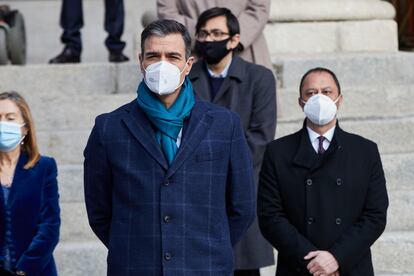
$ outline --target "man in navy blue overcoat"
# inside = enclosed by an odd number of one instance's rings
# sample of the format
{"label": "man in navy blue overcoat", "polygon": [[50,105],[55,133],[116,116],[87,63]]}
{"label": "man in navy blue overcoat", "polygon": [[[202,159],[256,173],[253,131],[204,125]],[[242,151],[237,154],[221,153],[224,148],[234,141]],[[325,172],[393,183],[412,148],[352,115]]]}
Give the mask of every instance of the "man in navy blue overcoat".
{"label": "man in navy blue overcoat", "polygon": [[112,112],[98,116],[84,153],[85,200],[90,224],[95,233],[108,249],[108,275],[180,275],[195,276],[212,275],[217,276],[232,275],[234,267],[233,247],[249,227],[255,216],[255,192],[251,159],[248,146],[238,117],[230,111],[195,98],[191,83],[187,77],[193,62],[190,36],[184,26],[172,20],[160,20],[148,25],[141,36],[140,66],[145,78],[138,87],[138,98]]}

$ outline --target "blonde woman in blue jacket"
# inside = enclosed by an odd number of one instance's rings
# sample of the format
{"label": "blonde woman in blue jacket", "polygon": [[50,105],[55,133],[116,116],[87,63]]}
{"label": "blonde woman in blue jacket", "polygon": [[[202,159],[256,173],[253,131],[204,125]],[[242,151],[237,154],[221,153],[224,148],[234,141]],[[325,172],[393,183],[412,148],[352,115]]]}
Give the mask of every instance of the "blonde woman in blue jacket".
{"label": "blonde woman in blue jacket", "polygon": [[57,272],[52,253],[57,244],[59,238],[60,216],[60,210],[58,201],[57,172],[56,164],[53,158],[40,156],[37,145],[33,120],[28,106],[25,100],[16,92],[5,92],[0,94],[0,179],[2,191],[0,193],[0,275],[55,276]]}

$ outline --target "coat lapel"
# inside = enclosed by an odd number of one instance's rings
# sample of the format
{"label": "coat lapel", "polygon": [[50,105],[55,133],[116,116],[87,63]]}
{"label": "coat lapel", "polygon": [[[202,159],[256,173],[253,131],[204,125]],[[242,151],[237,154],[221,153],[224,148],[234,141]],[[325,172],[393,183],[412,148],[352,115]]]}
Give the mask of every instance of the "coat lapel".
{"label": "coat lapel", "polygon": [[208,110],[207,106],[198,100],[196,100],[196,103],[192,111],[189,121],[188,126],[184,134],[182,142],[176,156],[167,173],[167,177],[169,177],[175,173],[183,163],[187,159],[190,157],[201,141],[206,135],[211,125],[212,121],[212,117],[207,114]]}
{"label": "coat lapel", "polygon": [[129,130],[132,134],[142,145],[145,149],[164,169],[168,170],[168,165],[159,145],[156,140],[154,131],[151,125],[149,120],[143,111],[139,107],[135,99],[128,106],[126,110],[127,111],[123,117],[123,121]]}
{"label": "coat lapel", "polygon": [[[27,155],[26,154],[22,152],[19,157],[19,159],[15,169],[14,178],[13,176],[13,181],[8,199],[7,205],[10,207],[14,205],[15,197],[16,193],[19,193],[19,191],[24,191],[27,180],[30,179],[30,174],[33,172],[34,168],[26,170],[24,167],[28,159]],[[4,198],[3,196],[3,200],[4,202]]]}
{"label": "coat lapel", "polygon": [[306,119],[305,119],[303,127],[300,133],[301,136],[299,146],[293,161],[294,164],[310,169],[312,171],[318,169],[322,164],[328,160],[337,149],[343,148],[340,142],[341,138],[340,138],[342,131],[337,122],[334,135],[329,147],[325,153],[321,157],[316,153],[309,139],[309,136],[306,127]]}
{"label": "coat lapel", "polygon": [[[205,63],[200,61],[200,62],[195,65],[194,66],[191,71],[190,75],[190,79],[193,84],[194,90],[195,88],[195,94],[199,96],[201,98],[211,103],[210,85],[208,77],[208,74]],[[198,87],[198,89],[197,89],[194,87]]]}
{"label": "coat lapel", "polygon": [[199,88],[194,92],[203,99],[209,102],[217,103],[229,90],[232,86],[232,82],[237,81],[241,82],[244,78],[245,72],[243,64],[241,59],[237,56],[233,56],[231,64],[229,68],[228,74],[214,99],[211,99],[210,88],[209,75],[206,63],[202,61],[197,62],[193,67],[190,74],[190,79],[194,86]]}
{"label": "coat lapel", "polygon": [[301,131],[300,132],[300,138],[298,148],[293,160],[293,164],[310,169],[314,167],[319,163],[319,159],[320,159],[314,149],[309,139],[309,138],[306,127],[306,119],[303,127]]}
{"label": "coat lapel", "polygon": [[242,81],[244,77],[244,67],[242,63],[242,61],[239,57],[233,56],[231,64],[229,68],[228,74],[224,81],[223,82],[217,94],[213,100],[213,103],[217,104],[222,97],[233,87],[235,86],[231,84],[235,81],[242,82]]}

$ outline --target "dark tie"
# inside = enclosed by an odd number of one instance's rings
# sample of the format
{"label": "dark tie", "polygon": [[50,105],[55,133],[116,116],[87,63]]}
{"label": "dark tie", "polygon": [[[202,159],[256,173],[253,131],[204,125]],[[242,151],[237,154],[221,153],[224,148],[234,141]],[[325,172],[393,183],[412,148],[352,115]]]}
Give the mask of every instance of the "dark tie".
{"label": "dark tie", "polygon": [[323,143],[326,138],[324,136],[320,136],[318,137],[319,143],[318,150],[318,154],[324,154],[325,150],[323,146]]}

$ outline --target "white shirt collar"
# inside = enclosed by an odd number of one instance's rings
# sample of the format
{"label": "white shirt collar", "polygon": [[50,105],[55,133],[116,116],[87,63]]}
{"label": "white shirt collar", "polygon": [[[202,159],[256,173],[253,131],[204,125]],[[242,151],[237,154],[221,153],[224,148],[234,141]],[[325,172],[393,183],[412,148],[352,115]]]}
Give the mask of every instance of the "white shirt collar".
{"label": "white shirt collar", "polygon": [[[315,152],[318,153],[319,143],[318,137],[321,136],[321,135],[312,130],[311,128],[307,127],[308,135],[313,148],[314,148]],[[331,141],[332,141],[335,129],[336,126],[334,126],[322,135],[325,139],[322,145],[325,150],[327,150],[330,145]]]}
{"label": "white shirt collar", "polygon": [[216,74],[212,71],[210,69],[208,65],[207,64],[207,69],[210,76],[214,78],[226,78],[228,74],[229,68],[232,62],[232,60],[230,60],[230,61],[225,67],[221,73],[217,74]]}
{"label": "white shirt collar", "polygon": [[332,140],[336,126],[336,125],[331,128],[325,133],[322,135],[321,135],[317,133],[307,126],[307,129],[308,133],[311,143],[318,139],[319,136],[324,136],[326,140],[330,143]]}

